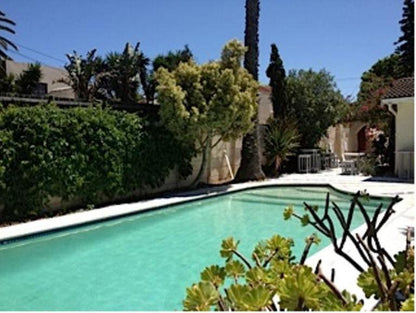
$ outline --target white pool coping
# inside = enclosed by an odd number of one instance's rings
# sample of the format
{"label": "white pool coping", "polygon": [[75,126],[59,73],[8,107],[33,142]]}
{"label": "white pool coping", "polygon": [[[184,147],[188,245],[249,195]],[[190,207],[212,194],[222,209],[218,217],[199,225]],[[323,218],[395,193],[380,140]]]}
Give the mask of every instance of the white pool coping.
{"label": "white pool coping", "polygon": [[[369,177],[359,175],[351,176],[340,175],[340,168],[315,174],[286,174],[276,179],[272,179],[260,182],[253,182],[208,188],[194,191],[177,193],[154,199],[141,201],[133,203],[113,205],[93,210],[72,213],[62,216],[47,218],[15,225],[0,227],[0,242],[11,240],[36,234],[108,219],[187,201],[249,188],[272,185],[329,185],[337,189],[354,193],[360,190],[365,190],[373,196],[392,196],[399,195],[403,200],[395,205],[395,213],[385,225],[380,233],[380,240],[386,250],[393,254],[405,248],[405,234],[403,230],[409,226],[414,226],[415,211],[414,206],[414,183],[374,182],[366,181]],[[322,270],[330,278],[331,267],[336,270],[335,283],[341,290],[346,289],[364,299],[364,296],[360,288],[356,286],[356,280],[358,273],[353,267],[334,252],[332,246],[329,246],[308,258],[307,263],[314,268],[318,261],[322,258]],[[364,310],[370,310],[376,302],[371,299],[365,302]],[[351,248],[351,253],[356,252]]]}

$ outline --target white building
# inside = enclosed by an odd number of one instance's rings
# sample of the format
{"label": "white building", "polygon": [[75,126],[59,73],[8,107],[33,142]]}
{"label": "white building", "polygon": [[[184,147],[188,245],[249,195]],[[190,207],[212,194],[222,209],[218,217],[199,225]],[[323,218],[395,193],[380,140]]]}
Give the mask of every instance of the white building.
{"label": "white building", "polygon": [[388,106],[389,110],[395,117],[396,126],[395,139],[395,173],[399,178],[410,179],[414,178],[414,77],[409,77],[396,80],[392,83],[392,86],[383,97],[381,103]]}

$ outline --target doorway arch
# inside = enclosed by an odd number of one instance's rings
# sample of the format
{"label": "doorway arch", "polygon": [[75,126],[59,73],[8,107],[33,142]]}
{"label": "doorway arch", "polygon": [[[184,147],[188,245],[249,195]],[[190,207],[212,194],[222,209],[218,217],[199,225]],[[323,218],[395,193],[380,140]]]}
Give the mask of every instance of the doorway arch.
{"label": "doorway arch", "polygon": [[357,140],[358,146],[357,148],[358,152],[365,152],[367,149],[367,143],[366,132],[367,126],[364,126],[358,131],[357,136]]}

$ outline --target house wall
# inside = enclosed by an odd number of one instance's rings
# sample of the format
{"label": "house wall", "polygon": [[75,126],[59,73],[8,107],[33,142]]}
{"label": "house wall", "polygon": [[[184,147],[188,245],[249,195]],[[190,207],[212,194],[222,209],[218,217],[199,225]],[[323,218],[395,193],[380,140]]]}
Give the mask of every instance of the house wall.
{"label": "house wall", "polygon": [[[410,179],[414,179],[414,97],[407,97],[409,98],[386,99],[381,102],[384,104],[390,106],[390,110],[395,116],[396,125],[395,144],[395,173],[399,178]],[[393,105],[397,106],[397,112],[392,107]]]}
{"label": "house wall", "polygon": [[[74,99],[74,93],[71,87],[63,83],[58,82],[58,80],[66,77],[66,71],[63,69],[50,66],[41,65],[41,69],[42,75],[40,81],[42,83],[46,83],[48,95],[65,98]],[[28,63],[22,63],[6,60],[6,74],[12,74],[16,77],[28,68]]]}
{"label": "house wall", "polygon": [[339,160],[343,160],[345,158],[343,156],[344,152],[354,152],[358,151],[358,132],[367,124],[359,121],[354,121],[348,123],[342,124],[338,124],[334,126],[329,127],[327,133],[327,137],[321,140],[320,145],[328,148],[331,152],[335,153]]}
{"label": "house wall", "polygon": [[396,150],[399,151],[414,151],[414,103],[412,98],[397,105],[396,126]]}

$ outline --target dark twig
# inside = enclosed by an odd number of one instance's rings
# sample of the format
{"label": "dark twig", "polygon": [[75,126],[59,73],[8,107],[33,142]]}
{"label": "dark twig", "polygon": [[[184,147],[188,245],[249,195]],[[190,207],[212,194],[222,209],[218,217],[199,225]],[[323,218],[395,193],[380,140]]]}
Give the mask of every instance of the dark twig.
{"label": "dark twig", "polygon": [[[394,261],[390,255],[388,254],[386,250],[382,248],[377,235],[378,231],[376,230],[376,226],[373,222],[377,221],[375,219],[371,220],[370,219],[365,209],[361,203],[357,202],[358,205],[362,214],[363,215],[367,225],[367,231],[366,231],[368,248],[373,252],[378,254],[383,255],[387,258],[392,265],[394,265]],[[374,242],[377,248],[374,248],[373,244],[373,240]],[[381,209],[381,205],[380,204],[379,209],[380,210]]]}
{"label": "dark twig", "polygon": [[218,304],[220,311],[227,311],[226,308],[225,303],[221,295],[222,294],[219,294],[218,303]]}
{"label": "dark twig", "polygon": [[317,228],[318,230],[322,232],[325,236],[330,237],[330,231],[327,227],[323,222],[323,218],[322,220],[313,209],[313,208],[306,203],[304,203],[305,207],[311,214],[315,221],[318,227],[319,226],[325,231],[323,232]]}
{"label": "dark twig", "polygon": [[387,290],[388,289],[390,289],[392,285],[392,284],[389,272],[384,259],[382,255],[378,255],[377,258],[381,266],[381,268],[383,272],[386,279]]}
{"label": "dark twig", "polygon": [[246,258],[240,253],[236,250],[232,250],[232,252],[244,262],[248,268],[249,269],[251,269],[252,268],[250,264]]}
{"label": "dark twig", "polygon": [[393,209],[393,207],[394,205],[402,200],[399,196],[397,196],[393,198],[385,212],[385,213],[379,224],[377,225],[376,230],[377,232],[385,224],[392,214],[396,213],[395,212]]}
{"label": "dark twig", "polygon": [[[329,237],[329,235],[326,230],[322,229],[319,224],[313,221],[309,221],[309,225],[310,223],[313,227],[326,236]],[[299,215],[295,213],[293,213],[293,216],[299,219],[300,220],[302,220],[302,217]]]}
{"label": "dark twig", "polygon": [[354,209],[355,205],[355,199],[353,199],[352,204],[350,207],[349,215],[347,220],[346,222],[341,210],[333,201],[334,211],[338,218],[343,228],[343,234],[339,248],[341,250],[342,250],[345,244],[347,238],[349,238],[356,248],[360,255],[367,265],[371,265],[365,254],[362,250],[360,246],[350,231],[351,220],[352,218],[352,213]]}
{"label": "dark twig", "polygon": [[310,249],[313,243],[313,240],[308,240],[308,241],[303,251],[299,264],[302,265],[303,265],[306,260],[307,257]]}
{"label": "dark twig", "polygon": [[260,267],[261,267],[261,263],[256,253],[252,253],[254,254],[252,255],[255,261],[257,266]]}
{"label": "dark twig", "polygon": [[325,283],[334,293],[341,301],[343,304],[343,305],[347,304],[347,301],[339,290],[333,283],[333,282],[326,277],[322,272],[320,266],[321,262],[319,261],[317,266],[315,272],[319,278],[323,280]]}
{"label": "dark twig", "polygon": [[386,288],[383,284],[381,280],[380,273],[378,269],[377,265],[369,249],[366,245],[365,243],[357,233],[356,235],[357,239],[363,247],[367,254],[372,264],[371,268],[372,268],[374,275],[376,281],[380,292],[381,298],[383,302],[386,300],[387,292]]}
{"label": "dark twig", "polygon": [[268,264],[277,253],[279,249],[280,248],[276,248],[268,257],[264,262],[263,265],[264,268],[266,268]]}

